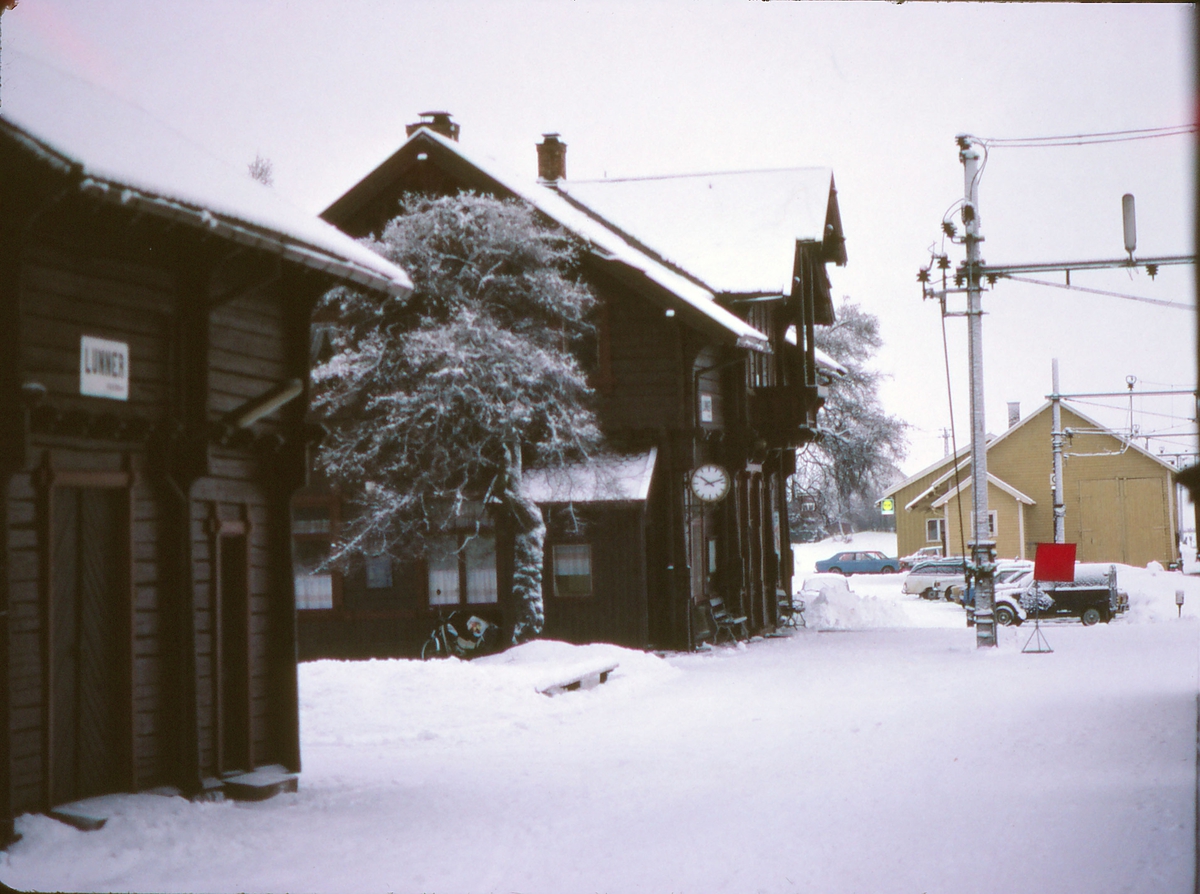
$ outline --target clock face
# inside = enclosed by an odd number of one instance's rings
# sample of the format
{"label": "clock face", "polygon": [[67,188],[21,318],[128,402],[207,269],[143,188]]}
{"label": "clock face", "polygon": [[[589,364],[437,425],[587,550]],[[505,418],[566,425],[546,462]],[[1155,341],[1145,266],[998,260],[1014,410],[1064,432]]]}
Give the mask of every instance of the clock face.
{"label": "clock face", "polygon": [[691,476],[690,483],[691,488],[696,497],[705,502],[718,502],[726,496],[730,488],[730,477],[727,471],[719,465],[710,463],[701,466],[694,470]]}

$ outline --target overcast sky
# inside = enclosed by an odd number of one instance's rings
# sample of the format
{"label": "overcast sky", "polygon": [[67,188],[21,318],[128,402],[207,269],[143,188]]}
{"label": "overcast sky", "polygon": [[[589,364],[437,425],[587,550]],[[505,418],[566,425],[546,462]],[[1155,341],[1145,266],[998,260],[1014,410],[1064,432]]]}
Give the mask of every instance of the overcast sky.
{"label": "overcast sky", "polygon": [[[531,180],[536,174],[534,145],[543,132],[559,132],[568,145],[568,174],[578,178],[816,165],[833,167],[850,258],[846,268],[830,268],[834,290],[879,316],[886,345],[876,364],[891,377],[882,391],[886,408],[912,424],[909,473],[941,457],[949,416],[940,316],[933,302],[922,302],[915,274],[940,242],[940,221],[964,190],[954,135],[1009,138],[1106,132],[1192,123],[1191,11],[1185,5],[1097,4],[756,3],[745,0],[402,2],[385,0],[23,0],[3,17],[3,51],[17,50],[89,79],[148,110],[221,158],[243,167],[259,153],[273,162],[276,189],[306,211],[319,212],[404,142],[404,126],[427,109],[449,109],[460,124],[467,149]],[[1193,137],[1176,137],[1093,146],[1046,149],[995,148],[979,189],[984,259],[993,263],[1122,257],[1121,195],[1136,195],[1140,256],[1193,253]],[[1194,312],[1056,288],[1003,283],[984,296],[985,393],[988,430],[1003,430],[1008,400],[1031,412],[1050,390],[1051,357],[1059,357],[1064,392],[1123,391],[1127,374],[1147,388],[1195,388]],[[1142,270],[1075,273],[1072,285],[1195,305],[1192,267],[1165,267],[1153,282]],[[1183,398],[1136,401],[1136,419],[1155,453],[1190,450],[1192,400]],[[965,324],[951,317],[946,326],[958,445],[969,441]],[[1080,405],[1107,425],[1128,425],[1128,402],[1110,401],[1117,409]],[[15,54],[5,54],[0,75],[19,78]],[[962,248],[945,246],[956,265]]]}

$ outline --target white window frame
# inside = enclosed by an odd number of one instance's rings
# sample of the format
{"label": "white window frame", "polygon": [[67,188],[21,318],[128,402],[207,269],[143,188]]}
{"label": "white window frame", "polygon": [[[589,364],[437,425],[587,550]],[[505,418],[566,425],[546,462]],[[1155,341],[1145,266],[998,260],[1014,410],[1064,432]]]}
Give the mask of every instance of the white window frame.
{"label": "white window frame", "polygon": [[[940,517],[935,518],[929,518],[925,520],[926,532],[926,543],[932,543],[943,544],[945,539],[945,520]],[[935,525],[934,529],[936,532],[936,538],[930,538],[930,525]]]}

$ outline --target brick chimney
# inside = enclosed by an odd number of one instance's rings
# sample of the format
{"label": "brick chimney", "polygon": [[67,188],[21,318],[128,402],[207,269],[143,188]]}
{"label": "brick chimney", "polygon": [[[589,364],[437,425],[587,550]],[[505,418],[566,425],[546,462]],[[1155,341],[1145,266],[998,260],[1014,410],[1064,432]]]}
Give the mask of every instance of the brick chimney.
{"label": "brick chimney", "polygon": [[566,165],[565,160],[567,145],[559,139],[559,134],[555,133],[543,134],[543,141],[536,145],[538,160],[538,176],[541,181],[552,182],[566,178]]}
{"label": "brick chimney", "polygon": [[1010,428],[1016,425],[1020,420],[1020,402],[1008,402],[1007,404],[1008,414],[1008,427]]}
{"label": "brick chimney", "polygon": [[406,125],[406,136],[410,137],[421,128],[427,128],[452,140],[458,141],[460,125],[452,120],[451,113],[443,111],[429,111],[419,113],[421,117],[420,121]]}

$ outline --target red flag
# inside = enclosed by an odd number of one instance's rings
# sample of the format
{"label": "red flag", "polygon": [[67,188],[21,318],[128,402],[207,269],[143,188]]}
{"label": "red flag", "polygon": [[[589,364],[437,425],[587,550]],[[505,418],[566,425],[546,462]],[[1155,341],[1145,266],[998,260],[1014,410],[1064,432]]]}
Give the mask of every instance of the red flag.
{"label": "red flag", "polygon": [[1076,543],[1038,543],[1036,549],[1035,558],[1034,577],[1035,581],[1060,582],[1074,582],[1075,573]]}

